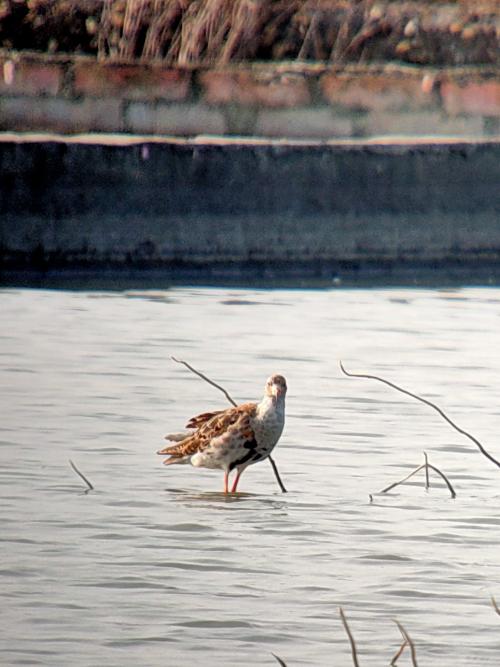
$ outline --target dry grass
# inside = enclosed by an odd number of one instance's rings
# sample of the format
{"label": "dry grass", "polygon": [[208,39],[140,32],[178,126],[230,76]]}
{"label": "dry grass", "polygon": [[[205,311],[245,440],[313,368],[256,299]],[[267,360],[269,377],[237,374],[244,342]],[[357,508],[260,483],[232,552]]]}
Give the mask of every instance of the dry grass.
{"label": "dry grass", "polygon": [[0,0],[0,46],[11,48],[95,53],[101,58],[158,60],[170,64],[226,63],[236,61],[297,59],[326,61],[338,63],[397,59],[415,63],[454,64],[499,62],[500,6],[496,0],[458,0],[446,2],[435,0]]}
{"label": "dry grass", "polygon": [[[299,0],[284,0],[272,3],[267,0],[129,0],[122,2],[107,0],[103,13],[100,29],[99,54],[103,56],[113,56],[121,58],[140,57],[184,65],[208,61],[225,63],[234,60],[249,60],[267,54],[272,55],[273,46],[280,42],[280,29],[285,28],[304,3]],[[128,20],[130,15],[135,17],[133,21]]]}
{"label": "dry grass", "polygon": [[379,2],[372,0],[232,0],[107,0],[100,25],[100,56],[104,57],[160,59],[169,63],[183,65],[204,62],[226,63],[231,61],[296,59],[328,61],[339,63],[391,59],[395,58],[417,62],[493,62],[497,54],[498,39],[493,20],[495,13],[489,4],[455,3],[455,9],[443,9],[444,22],[436,19],[435,2]]}

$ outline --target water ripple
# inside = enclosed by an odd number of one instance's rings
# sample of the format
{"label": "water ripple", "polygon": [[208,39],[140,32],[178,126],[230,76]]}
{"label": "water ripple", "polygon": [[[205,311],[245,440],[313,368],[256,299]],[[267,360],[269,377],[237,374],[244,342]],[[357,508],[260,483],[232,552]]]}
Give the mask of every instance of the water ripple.
{"label": "water ripple", "polygon": [[[490,594],[500,600],[498,471],[469,443],[425,407],[373,381],[342,377],[337,363],[340,357],[351,370],[381,375],[436,402],[494,452],[497,445],[499,359],[492,352],[497,345],[500,290],[478,288],[441,292],[433,290],[256,290],[174,288],[107,293],[53,290],[0,290],[2,316],[11,328],[0,336],[1,465],[2,631],[0,663],[123,667],[203,664],[225,667],[273,664],[272,651],[281,654],[291,667],[350,663],[349,647],[337,611],[343,606],[366,664],[386,664],[400,639],[393,618],[399,619],[416,642],[419,664],[459,667],[498,664],[500,653],[497,617],[489,601]],[[228,497],[219,492],[223,474],[180,465],[166,470],[154,454],[168,428],[178,428],[190,415],[227,406],[223,395],[168,360],[181,351],[187,360],[227,387],[238,400],[256,400],[269,373],[279,368],[289,382],[287,425],[274,457],[289,493],[281,493],[268,462],[250,467],[241,478],[241,493]],[[455,501],[435,477],[426,491],[423,474],[387,494],[373,493],[400,479],[421,462],[423,449],[457,488]],[[96,486],[89,494],[67,464],[78,452],[78,464]]]}

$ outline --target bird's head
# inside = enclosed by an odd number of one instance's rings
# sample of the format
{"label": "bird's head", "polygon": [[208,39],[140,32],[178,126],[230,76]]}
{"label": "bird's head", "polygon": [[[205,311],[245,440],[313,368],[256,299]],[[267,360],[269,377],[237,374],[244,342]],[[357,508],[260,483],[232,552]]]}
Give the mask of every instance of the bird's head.
{"label": "bird's head", "polygon": [[287,389],[286,381],[284,377],[280,375],[274,374],[268,378],[265,389],[266,395],[272,397],[274,401],[285,397]]}

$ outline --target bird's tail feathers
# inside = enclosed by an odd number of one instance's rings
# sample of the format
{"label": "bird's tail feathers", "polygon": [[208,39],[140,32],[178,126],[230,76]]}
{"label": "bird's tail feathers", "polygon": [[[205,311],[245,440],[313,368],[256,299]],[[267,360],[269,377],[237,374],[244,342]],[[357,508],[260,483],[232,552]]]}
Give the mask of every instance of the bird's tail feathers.
{"label": "bird's tail feathers", "polygon": [[180,442],[185,439],[191,435],[192,435],[192,431],[187,431],[176,432],[165,435],[164,438],[165,439],[169,441],[176,442]]}
{"label": "bird's tail feathers", "polygon": [[184,464],[186,464],[190,463],[191,456],[171,456],[170,457],[166,459],[163,461],[163,465]]}

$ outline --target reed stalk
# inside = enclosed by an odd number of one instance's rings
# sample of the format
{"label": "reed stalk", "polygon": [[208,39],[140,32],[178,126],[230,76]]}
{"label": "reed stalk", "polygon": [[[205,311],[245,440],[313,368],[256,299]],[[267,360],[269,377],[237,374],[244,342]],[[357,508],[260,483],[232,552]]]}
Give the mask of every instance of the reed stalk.
{"label": "reed stalk", "polygon": [[71,467],[79,477],[83,480],[87,487],[86,491],[84,492],[88,493],[90,490],[94,490],[94,486],[92,484],[88,479],[77,467],[73,462],[74,461],[69,460],[69,463]]}
{"label": "reed stalk", "polygon": [[349,377],[363,378],[376,380],[389,386],[401,393],[409,396],[427,405],[432,408],[455,430],[466,437],[473,442],[484,456],[498,467],[500,468],[500,462],[489,453],[480,442],[480,441],[471,434],[457,425],[442,409],[432,402],[410,391],[400,387],[394,383],[375,375],[361,374],[353,373],[347,371],[340,361],[340,368],[345,375]]}

